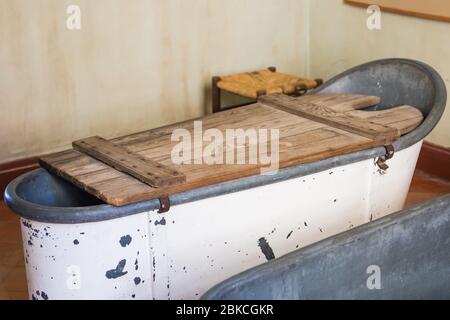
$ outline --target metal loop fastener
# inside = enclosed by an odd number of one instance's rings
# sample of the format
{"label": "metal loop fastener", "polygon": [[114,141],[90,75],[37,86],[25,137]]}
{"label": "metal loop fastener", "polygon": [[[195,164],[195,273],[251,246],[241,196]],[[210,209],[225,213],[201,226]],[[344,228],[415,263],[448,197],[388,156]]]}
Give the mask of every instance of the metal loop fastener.
{"label": "metal loop fastener", "polygon": [[387,145],[386,147],[385,145],[386,154],[384,155],[379,157],[376,163],[381,170],[386,171],[389,167],[386,163],[386,161],[394,157],[394,147],[391,145]]}
{"label": "metal loop fastener", "polygon": [[159,208],[158,213],[164,213],[169,211],[170,209],[170,202],[169,197],[161,197],[159,198],[160,206],[160,210]]}

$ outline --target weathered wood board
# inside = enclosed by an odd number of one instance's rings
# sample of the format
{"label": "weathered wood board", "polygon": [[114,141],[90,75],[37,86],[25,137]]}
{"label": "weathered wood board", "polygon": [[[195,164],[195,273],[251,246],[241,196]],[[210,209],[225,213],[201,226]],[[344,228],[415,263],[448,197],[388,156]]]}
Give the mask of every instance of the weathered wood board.
{"label": "weathered wood board", "polygon": [[74,149],[79,151],[101,161],[117,170],[124,172],[153,187],[164,187],[180,183],[185,182],[185,175],[176,171],[172,168],[161,164],[132,152],[122,147],[100,137],[95,136],[73,142]]}
{"label": "weathered wood board", "polygon": [[[266,96],[257,103],[247,106],[210,115],[196,119],[202,122],[203,131],[214,128],[222,132],[225,138],[227,129],[279,129],[279,168],[308,163],[391,143],[401,135],[412,130],[422,122],[423,117],[418,109],[408,106],[403,106],[381,111],[367,111],[359,110],[379,103],[379,98],[356,95],[339,95],[321,94],[294,98],[283,95],[274,95]],[[224,144],[224,150],[234,150],[235,157],[242,156],[246,164],[195,164],[195,160],[202,160],[202,147],[191,143],[189,152],[194,160],[191,164],[174,164],[171,157],[172,150],[180,142],[171,140],[173,130],[184,129],[194,137],[194,119],[110,140],[110,142],[145,160],[150,160],[152,164],[170,168],[184,177],[184,181],[174,181],[157,187],[149,185],[86,154],[75,150],[68,150],[40,158],[41,165],[108,203],[118,206],[155,198],[244,177],[261,174],[261,169],[269,167],[248,154],[252,145],[246,140],[244,145]],[[269,141],[267,145],[268,149],[275,142]],[[203,147],[210,143],[204,142]]]}

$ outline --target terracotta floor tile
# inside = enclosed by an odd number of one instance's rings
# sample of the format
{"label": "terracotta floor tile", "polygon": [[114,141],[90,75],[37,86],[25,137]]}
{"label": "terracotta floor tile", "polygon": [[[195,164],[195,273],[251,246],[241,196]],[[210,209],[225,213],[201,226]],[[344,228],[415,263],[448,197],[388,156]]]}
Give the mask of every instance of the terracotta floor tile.
{"label": "terracotta floor tile", "polygon": [[20,225],[19,220],[15,220],[17,221],[0,221],[0,243],[13,243],[22,242],[21,238]]}
{"label": "terracotta floor tile", "polygon": [[15,242],[0,242],[0,266],[8,266],[12,267],[17,266],[24,266],[24,261],[23,250],[22,245],[20,240]]}
{"label": "terracotta floor tile", "polygon": [[8,292],[4,291],[6,292],[0,292],[0,300],[29,300],[28,293],[27,291],[17,292]]}
{"label": "terracotta floor tile", "polygon": [[419,203],[428,201],[446,194],[450,194],[450,181],[444,180],[434,176],[428,174],[417,169],[413,178],[406,203],[405,207],[409,207]]}
{"label": "terracotta floor tile", "polygon": [[0,200],[0,222],[9,221],[18,221],[19,219],[17,215],[16,215],[9,209],[4,201]]}
{"label": "terracotta floor tile", "polygon": [[26,292],[27,290],[26,272],[24,267],[14,267],[8,270],[8,271],[0,282],[0,293],[19,292]]}
{"label": "terracotta floor tile", "polygon": [[8,274],[12,268],[11,266],[6,266],[0,265],[0,283],[2,283],[3,279],[7,277],[8,275]]}

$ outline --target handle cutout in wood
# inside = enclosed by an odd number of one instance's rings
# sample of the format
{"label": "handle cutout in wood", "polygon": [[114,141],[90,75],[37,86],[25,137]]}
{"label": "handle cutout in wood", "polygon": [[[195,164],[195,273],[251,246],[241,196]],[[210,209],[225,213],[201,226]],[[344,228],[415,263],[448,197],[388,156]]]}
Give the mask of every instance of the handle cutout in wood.
{"label": "handle cutout in wood", "polygon": [[[312,97],[305,96],[298,98],[294,98],[284,95],[274,94],[260,97],[258,101],[263,104],[291,114],[296,115],[314,121],[318,122],[377,141],[383,144],[389,144],[400,137],[400,131],[395,128],[373,122],[368,119],[355,118],[349,115],[348,112],[340,112],[326,105],[335,103],[339,108],[345,110],[351,110],[352,106],[352,100],[342,103],[343,96],[336,95],[335,97],[327,95],[323,95],[322,99],[327,103],[322,103],[320,95],[312,96],[315,100],[313,103],[307,100]],[[354,95],[354,99],[361,105],[361,97],[366,99],[368,103],[373,100],[373,97],[367,96],[362,96]]]}

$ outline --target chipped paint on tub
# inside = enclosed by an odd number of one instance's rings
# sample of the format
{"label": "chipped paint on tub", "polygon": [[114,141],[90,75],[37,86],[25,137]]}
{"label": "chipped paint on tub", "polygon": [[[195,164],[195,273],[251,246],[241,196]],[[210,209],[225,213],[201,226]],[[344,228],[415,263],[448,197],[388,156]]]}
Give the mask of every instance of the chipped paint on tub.
{"label": "chipped paint on tub", "polygon": [[[52,224],[38,222],[22,219],[22,235],[24,242],[24,249],[30,299],[101,299],[105,298],[118,299],[146,299],[153,294],[150,278],[150,254],[146,223],[148,213],[142,213],[130,217],[100,222],[70,225]],[[140,226],[140,231],[130,226]]]}
{"label": "chipped paint on tub", "polygon": [[391,167],[381,176],[373,158],[309,175],[237,192],[174,206],[167,213],[161,214],[151,211],[113,220],[82,224],[48,224],[22,219],[22,231],[30,299],[196,299],[216,284],[238,273],[305,246],[401,209],[407,194],[421,144],[419,143],[398,153],[386,163]]}

